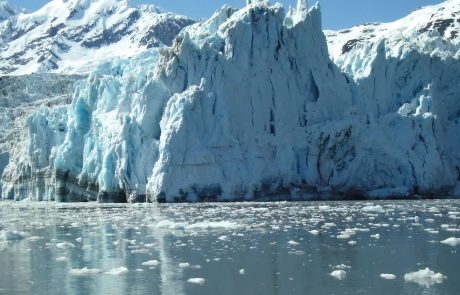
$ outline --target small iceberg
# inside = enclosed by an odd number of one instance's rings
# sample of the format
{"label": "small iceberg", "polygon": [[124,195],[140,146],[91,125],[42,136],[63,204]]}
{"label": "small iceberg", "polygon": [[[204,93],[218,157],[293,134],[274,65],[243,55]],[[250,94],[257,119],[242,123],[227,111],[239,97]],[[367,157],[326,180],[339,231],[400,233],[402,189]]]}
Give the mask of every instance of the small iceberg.
{"label": "small iceberg", "polygon": [[0,241],[18,241],[23,240],[26,236],[26,234],[22,232],[16,231],[3,230],[1,231],[0,232]]}
{"label": "small iceberg", "polygon": [[451,237],[449,238],[444,240],[440,242],[440,243],[448,245],[455,247],[455,246],[460,245],[460,238]]}
{"label": "small iceberg", "polygon": [[186,281],[189,283],[202,285],[207,281],[204,278],[191,278]]}
{"label": "small iceberg", "polygon": [[407,283],[408,282],[416,283],[427,288],[435,284],[441,284],[447,277],[440,273],[436,273],[428,268],[426,268],[416,272],[408,273],[404,275],[404,279]]}
{"label": "small iceberg", "polygon": [[96,268],[97,269],[90,269],[86,267],[85,268],[79,269],[78,268],[74,269],[70,269],[69,272],[70,275],[78,276],[82,276],[98,274],[101,273],[101,270]]}
{"label": "small iceberg", "polygon": [[104,273],[104,274],[111,275],[120,275],[128,273],[128,269],[127,268],[122,266],[123,267],[114,268]]}
{"label": "small iceberg", "polygon": [[380,277],[387,280],[392,280],[396,279],[396,275],[392,274],[388,274],[384,273],[379,275],[381,276]]}
{"label": "small iceberg", "polygon": [[346,278],[347,272],[343,270],[336,270],[334,271],[333,271],[330,275],[335,278],[339,280],[342,280]]}

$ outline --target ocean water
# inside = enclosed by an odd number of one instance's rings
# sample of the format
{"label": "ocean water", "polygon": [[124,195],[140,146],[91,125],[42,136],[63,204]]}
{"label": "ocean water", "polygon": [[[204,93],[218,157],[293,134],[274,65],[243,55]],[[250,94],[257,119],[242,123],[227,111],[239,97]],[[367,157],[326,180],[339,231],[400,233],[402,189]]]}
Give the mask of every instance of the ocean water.
{"label": "ocean water", "polygon": [[0,294],[264,294],[460,294],[460,200],[431,201],[309,202],[178,204],[149,204],[127,205],[30,203],[0,202]]}

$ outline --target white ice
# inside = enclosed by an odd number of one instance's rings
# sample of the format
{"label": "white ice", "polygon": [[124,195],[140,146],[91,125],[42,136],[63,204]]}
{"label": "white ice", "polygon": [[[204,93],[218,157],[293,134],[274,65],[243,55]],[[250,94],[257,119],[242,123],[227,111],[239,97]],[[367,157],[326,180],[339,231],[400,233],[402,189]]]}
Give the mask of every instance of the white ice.
{"label": "white ice", "polygon": [[335,278],[339,280],[344,280],[346,278],[347,272],[343,270],[336,270],[334,271],[330,274],[330,275]]}
{"label": "white ice", "polygon": [[443,282],[443,281],[448,278],[440,273],[436,273],[428,268],[427,268],[414,272],[405,274],[403,279],[407,282],[411,282],[419,284],[420,286],[429,287],[435,284],[439,284]]}
{"label": "white ice", "polygon": [[448,238],[440,242],[441,243],[455,247],[455,246],[460,245],[460,238],[459,238],[452,237]]}

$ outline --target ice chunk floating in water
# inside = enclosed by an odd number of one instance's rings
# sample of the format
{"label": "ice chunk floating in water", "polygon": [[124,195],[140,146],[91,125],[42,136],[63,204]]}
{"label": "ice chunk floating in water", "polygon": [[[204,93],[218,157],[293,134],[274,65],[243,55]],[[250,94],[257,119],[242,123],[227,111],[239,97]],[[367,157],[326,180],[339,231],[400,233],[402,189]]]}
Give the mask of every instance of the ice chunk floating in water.
{"label": "ice chunk floating in water", "polygon": [[128,273],[128,269],[125,267],[117,267],[119,268],[114,268],[104,273],[104,274],[111,275],[120,275]]}
{"label": "ice chunk floating in water", "polygon": [[148,260],[150,261],[143,262],[142,265],[147,266],[156,267],[160,265],[160,262],[157,260]]}
{"label": "ice chunk floating in water", "polygon": [[460,245],[460,238],[451,237],[445,240],[441,241],[441,243],[455,247],[455,246]]}
{"label": "ice chunk floating in water", "polygon": [[[34,282],[33,287],[51,293],[75,294],[81,291],[82,286],[91,286],[85,292],[93,294],[116,294],[123,290],[131,290],[144,294],[166,294],[165,290],[174,290],[174,295],[201,295],[214,294],[224,286],[229,294],[253,294],[255,287],[262,294],[342,294],[347,290],[351,295],[364,290],[375,295],[400,294],[421,294],[429,284],[429,294],[455,294],[460,288],[460,281],[456,279],[460,257],[455,248],[438,242],[450,236],[445,226],[446,217],[460,211],[460,200],[430,201],[387,201],[374,203],[385,209],[386,214],[363,212],[363,202],[327,202],[329,209],[318,211],[318,205],[326,205],[320,202],[231,203],[175,204],[83,204],[0,202],[0,227],[42,237],[36,240],[0,241],[0,285],[4,294],[15,294],[30,286],[14,279],[13,274]],[[414,216],[419,216],[419,222],[430,219],[429,227],[439,229],[441,238],[436,241],[423,225],[414,225]],[[235,226],[189,229],[189,225],[207,223],[220,224],[225,221]],[[345,232],[352,235],[356,245],[349,244],[350,239],[337,239],[338,234]],[[168,225],[160,228],[156,225],[162,220],[168,220]],[[371,239],[370,234],[381,234],[381,240]],[[449,222],[448,228],[458,229],[455,222]],[[439,210],[432,212],[426,208],[434,206]],[[416,265],[430,266],[426,271]],[[314,235],[309,232],[316,229],[320,232]],[[182,224],[171,229],[170,224]],[[50,275],[43,275],[43,268]]]}
{"label": "ice chunk floating in water", "polygon": [[346,278],[347,272],[343,270],[336,270],[334,271],[330,274],[330,275],[335,278],[339,280],[344,280]]}
{"label": "ice chunk floating in water", "polygon": [[416,272],[408,273],[404,275],[404,280],[407,282],[413,282],[425,287],[429,287],[432,285],[437,284],[441,284],[447,277],[443,275],[440,273],[436,273],[428,268],[424,269],[423,269]]}
{"label": "ice chunk floating in water", "polygon": [[204,278],[191,278],[186,281],[189,283],[202,285],[207,281]]}
{"label": "ice chunk floating in water", "polygon": [[100,269],[90,269],[86,267],[85,267],[81,269],[70,269],[69,272],[70,275],[79,276],[84,276],[98,274],[102,272]]}
{"label": "ice chunk floating in water", "polygon": [[25,238],[26,234],[22,232],[6,230],[1,230],[0,233],[0,242],[1,240],[6,241],[19,241]]}
{"label": "ice chunk floating in water", "polygon": [[380,277],[387,280],[392,280],[396,279],[396,275],[392,274],[387,274],[383,273],[385,274],[380,274]]}

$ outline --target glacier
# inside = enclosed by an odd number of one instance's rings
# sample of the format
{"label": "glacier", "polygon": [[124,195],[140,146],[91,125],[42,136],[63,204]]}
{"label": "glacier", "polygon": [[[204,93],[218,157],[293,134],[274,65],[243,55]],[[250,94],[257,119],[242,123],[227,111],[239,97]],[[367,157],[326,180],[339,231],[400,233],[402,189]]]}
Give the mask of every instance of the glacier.
{"label": "glacier", "polygon": [[[11,165],[21,162],[21,158],[12,159],[18,155],[19,150],[27,149],[28,127],[28,118],[44,107],[54,109],[70,104],[75,82],[83,78],[83,76],[75,75],[35,74],[23,76],[6,76],[0,77],[0,176],[10,162],[10,155],[12,158]],[[65,128],[66,124],[62,122],[61,129]],[[21,175],[26,178],[26,173]]]}
{"label": "glacier", "polygon": [[[458,39],[451,40],[436,30],[419,31],[419,23],[411,22],[406,26],[388,25],[379,36],[350,45],[347,34],[361,28],[354,28],[346,32],[326,32],[327,39],[321,28],[321,12],[318,4],[309,8],[305,0],[299,0],[298,8],[285,10],[280,3],[272,5],[266,1],[251,1],[240,10],[225,6],[204,22],[191,25],[182,30],[169,48],[151,49],[129,59],[120,59],[100,65],[87,79],[78,82],[70,106],[44,107],[28,118],[24,148],[13,150],[2,177],[3,198],[21,200],[126,202],[155,201],[159,202],[288,199],[322,196],[377,198],[425,196],[460,196],[460,125],[460,68]],[[449,5],[459,11],[458,2],[450,0],[438,6],[427,7],[415,13],[425,15]],[[434,44],[450,42],[442,50],[434,51],[413,44],[427,44],[428,39]],[[415,35],[419,43],[407,41]],[[409,37],[396,39],[401,34]]]}

